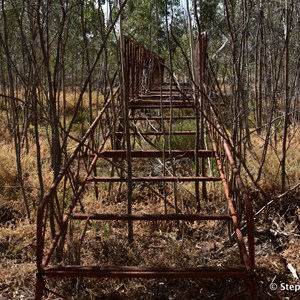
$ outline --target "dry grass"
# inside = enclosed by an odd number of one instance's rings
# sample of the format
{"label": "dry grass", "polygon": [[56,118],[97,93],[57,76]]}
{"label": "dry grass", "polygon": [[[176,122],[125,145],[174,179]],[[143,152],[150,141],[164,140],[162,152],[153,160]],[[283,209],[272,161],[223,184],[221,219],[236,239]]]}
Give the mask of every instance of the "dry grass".
{"label": "dry grass", "polygon": [[[283,198],[275,199],[280,194],[281,186],[281,177],[280,162],[282,155],[282,142],[279,135],[276,145],[273,140],[268,149],[265,163],[262,169],[262,176],[258,183],[268,196],[268,199],[263,199],[256,191],[251,194],[255,212],[264,207],[272,198],[275,201],[258,215],[255,220],[256,230],[255,234],[256,242],[256,259],[257,277],[260,284],[260,290],[265,299],[298,299],[296,294],[292,292],[282,291],[278,290],[274,292],[269,289],[270,282],[274,282],[280,285],[280,283],[299,284],[299,280],[295,279],[287,267],[290,263],[299,273],[300,269],[299,243],[300,233],[300,219],[299,215],[300,199],[300,194],[299,189],[294,191]],[[288,147],[286,154],[287,189],[291,188],[297,184],[300,180],[300,174],[299,170],[300,156],[299,148],[300,144],[300,129],[298,125],[296,126],[291,126],[289,132]],[[264,142],[263,138],[256,136],[252,136],[252,143],[253,147],[247,157],[247,163],[250,170],[257,172],[261,160]],[[249,183],[250,190],[255,189]]]}
{"label": "dry grass", "polygon": [[14,154],[12,150],[12,145],[5,142],[1,142],[0,151],[0,192],[1,196],[5,199],[9,199],[15,196],[17,191],[17,173],[16,162]]}
{"label": "dry grass", "polygon": [[[239,258],[237,252],[228,247],[226,228],[222,222],[198,223],[186,223],[179,226],[174,222],[134,223],[135,241],[130,247],[126,239],[126,226],[120,222],[90,222],[85,240],[77,256],[73,255],[73,259],[80,259],[83,264],[107,264],[174,266],[189,266],[223,264],[235,264]],[[12,145],[2,140],[0,147],[0,210],[2,223],[0,229],[0,299],[33,299],[35,279],[35,224],[22,218],[23,206],[19,190],[16,186],[16,168]],[[262,299],[282,299],[286,297],[297,300],[297,295],[280,292],[271,292],[268,285],[272,282],[298,283],[287,268],[288,263],[299,271],[300,205],[300,194],[297,191],[285,198],[275,202],[256,218],[256,251],[257,279]],[[244,283],[231,280],[220,281],[208,280],[195,281],[191,280],[160,280],[120,279],[99,280],[93,279],[52,280],[47,282],[49,288],[69,295],[70,299],[210,299],[221,299],[242,288]],[[89,190],[83,203],[99,212],[126,212],[125,191],[116,187],[109,194],[101,188],[98,202]],[[33,141],[30,141],[30,155],[22,154],[22,159],[25,177],[25,183],[31,206],[35,207],[39,189],[36,167],[36,151]],[[135,186],[134,203],[134,212],[159,213],[164,211],[164,201],[144,185]],[[278,174],[280,152],[270,148],[260,184],[271,195],[279,192],[280,178]],[[287,168],[291,187],[300,180],[300,174],[297,168],[300,161],[299,146],[300,142],[299,128],[295,128],[287,155]],[[189,192],[193,192],[193,187],[186,185],[178,189],[180,209],[186,212],[194,210],[195,204]],[[223,200],[214,193],[219,188],[211,184],[208,191],[210,199],[204,208],[209,212],[218,212],[224,209]],[[41,143],[46,190],[52,181],[50,169],[50,157],[46,138]],[[256,137],[253,143],[253,153],[248,157],[254,171],[258,166],[257,158],[261,155],[262,141]],[[75,229],[73,244],[75,248],[81,235],[84,223],[74,223]],[[260,208],[264,203],[253,198],[255,209]],[[136,164],[136,168],[143,167],[145,172],[152,171],[146,167]],[[46,299],[57,299],[58,297],[48,294]],[[209,242],[212,237],[216,242]],[[248,299],[242,296],[238,299]]]}
{"label": "dry grass", "polygon": [[[21,155],[22,165],[22,170],[24,177],[24,186],[28,198],[33,220],[30,221],[24,218],[25,213],[23,200],[20,187],[17,180],[17,172],[15,155],[13,144],[6,141],[0,141],[0,224],[0,299],[33,299],[34,295],[35,277],[36,268],[35,263],[35,234],[36,230],[34,221],[39,192],[39,185],[36,166],[36,149],[34,145],[34,141],[30,139],[30,151],[28,154],[24,151]],[[52,180],[50,169],[49,152],[46,139],[40,141],[43,160],[43,168],[45,188],[48,189]]]}
{"label": "dry grass", "polygon": [[[273,136],[269,146],[265,162],[262,169],[262,174],[259,183],[265,191],[271,195],[277,194],[280,190],[281,184],[281,170],[282,148],[282,140],[280,140],[280,136],[277,137],[277,142],[274,141]],[[300,181],[300,173],[298,167],[300,163],[300,154],[299,150],[300,142],[300,125],[295,125],[290,127],[287,145],[286,160],[287,188],[290,188]],[[252,147],[251,151],[248,151],[247,162],[249,169],[253,171],[253,174],[257,174],[257,170],[258,170],[262,161],[263,149],[265,141],[263,136],[252,135],[251,139]]]}
{"label": "dry grass", "polygon": [[33,223],[28,222],[28,220],[21,220],[16,220],[14,225],[0,227],[0,300],[2,296],[8,297],[3,299],[33,299],[35,279],[35,270],[36,268],[34,263],[35,255],[35,227]]}

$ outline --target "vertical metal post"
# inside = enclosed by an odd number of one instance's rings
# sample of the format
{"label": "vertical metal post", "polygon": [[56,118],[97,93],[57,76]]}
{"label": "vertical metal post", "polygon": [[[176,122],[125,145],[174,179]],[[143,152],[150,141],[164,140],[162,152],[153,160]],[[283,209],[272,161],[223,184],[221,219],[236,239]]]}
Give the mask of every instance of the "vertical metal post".
{"label": "vertical metal post", "polygon": [[37,274],[36,285],[35,296],[35,300],[40,300],[42,299],[45,286],[45,284],[44,279],[41,274]]}
{"label": "vertical metal post", "polygon": [[[199,161],[199,156],[198,151],[200,147],[200,126],[199,121],[200,117],[199,112],[199,94],[198,90],[199,86],[199,75],[200,71],[199,64],[200,40],[198,40],[196,45],[196,49],[194,52],[193,38],[192,21],[191,17],[189,0],[186,0],[186,4],[189,24],[189,39],[191,55],[191,63],[192,79],[194,83],[193,86],[194,95],[195,115],[196,132],[195,147],[195,175],[196,177],[200,176]],[[197,205],[197,212],[200,212],[201,207],[200,202],[200,195],[199,188],[200,184],[197,180],[195,183],[195,193]],[[198,61],[195,64],[195,58]]]}
{"label": "vertical metal post", "polygon": [[[204,87],[206,64],[206,56],[207,44],[206,33],[204,32],[202,33],[201,33],[199,41],[200,41],[199,49],[200,55],[200,66],[199,75],[200,73],[199,83],[200,91],[201,91],[199,99],[200,101],[200,142],[200,149],[204,149],[205,148],[204,141]],[[202,196],[205,201],[207,201],[207,195],[206,182],[203,182],[202,187]],[[203,157],[201,160],[201,176],[205,176],[206,174],[205,160]]]}

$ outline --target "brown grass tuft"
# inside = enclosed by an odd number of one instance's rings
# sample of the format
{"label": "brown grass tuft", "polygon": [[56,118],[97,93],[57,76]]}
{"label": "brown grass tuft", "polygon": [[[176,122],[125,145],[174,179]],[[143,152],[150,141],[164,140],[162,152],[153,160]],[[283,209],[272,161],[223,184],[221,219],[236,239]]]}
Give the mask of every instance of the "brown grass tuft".
{"label": "brown grass tuft", "polygon": [[0,197],[3,197],[5,199],[10,199],[15,196],[18,189],[17,182],[17,171],[16,162],[12,145],[5,142],[2,142],[0,146]]}

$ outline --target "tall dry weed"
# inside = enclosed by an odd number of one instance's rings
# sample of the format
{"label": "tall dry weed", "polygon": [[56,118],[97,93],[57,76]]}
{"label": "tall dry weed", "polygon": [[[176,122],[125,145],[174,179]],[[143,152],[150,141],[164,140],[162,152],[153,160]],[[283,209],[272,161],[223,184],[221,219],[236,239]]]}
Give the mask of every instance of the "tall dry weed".
{"label": "tall dry weed", "polygon": [[18,188],[17,183],[17,171],[16,162],[12,145],[8,143],[4,142],[1,142],[0,149],[0,199],[2,198],[7,199],[12,197],[15,196],[16,192]]}
{"label": "tall dry weed", "polygon": [[[248,151],[246,163],[248,167],[253,173],[255,180],[258,176],[258,170],[262,164],[262,170],[260,179],[257,183],[269,194],[279,193],[281,186],[281,163],[283,155],[282,148],[282,140],[278,137],[276,143],[272,140],[269,145],[264,163],[262,163],[263,150],[265,141],[263,136],[252,135],[251,139],[252,145],[252,149]],[[285,154],[286,156],[286,174],[287,186],[291,187],[300,181],[300,174],[299,170],[300,160],[300,154],[299,150],[300,142],[300,126],[294,126],[290,128],[289,132],[287,147]]]}

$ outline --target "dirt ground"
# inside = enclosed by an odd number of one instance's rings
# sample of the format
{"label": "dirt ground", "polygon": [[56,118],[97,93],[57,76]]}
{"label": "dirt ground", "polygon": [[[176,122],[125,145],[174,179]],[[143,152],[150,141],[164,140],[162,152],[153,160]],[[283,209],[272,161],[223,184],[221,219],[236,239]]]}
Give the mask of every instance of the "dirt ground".
{"label": "dirt ground", "polygon": [[[214,264],[216,260],[234,262],[237,258],[237,252],[231,250],[235,247],[223,238],[212,244],[207,242],[210,232],[206,227],[195,228],[191,225],[180,228],[175,224],[163,225],[159,224],[149,226],[147,230],[137,223],[136,242],[130,247],[126,246],[122,226],[117,223],[112,225],[106,225],[91,232],[82,250],[81,260],[90,263],[101,260],[105,263],[116,264],[141,264],[175,265],[183,266],[187,265]],[[256,271],[255,281],[258,288],[260,299],[300,299],[299,281],[300,259],[300,194],[295,192],[286,197],[275,201],[255,217]],[[82,280],[73,279],[71,280],[55,280],[47,281],[47,287],[64,295],[71,299],[208,299],[230,299],[230,295],[238,294],[246,287],[245,282],[237,280],[184,280],[174,279],[170,280],[136,279],[107,279],[103,280],[87,279]],[[12,205],[1,205],[0,212],[1,225],[0,230],[0,300],[15,299],[34,299],[35,281],[35,223],[21,218],[20,212]],[[224,234],[224,226],[218,224],[214,229],[214,234],[220,236]],[[50,292],[46,294],[45,299],[62,299]],[[248,299],[247,294],[240,294],[234,299]],[[256,210],[262,206],[257,203]],[[102,238],[98,237],[97,232],[101,234]],[[162,230],[168,233],[162,235]]]}

